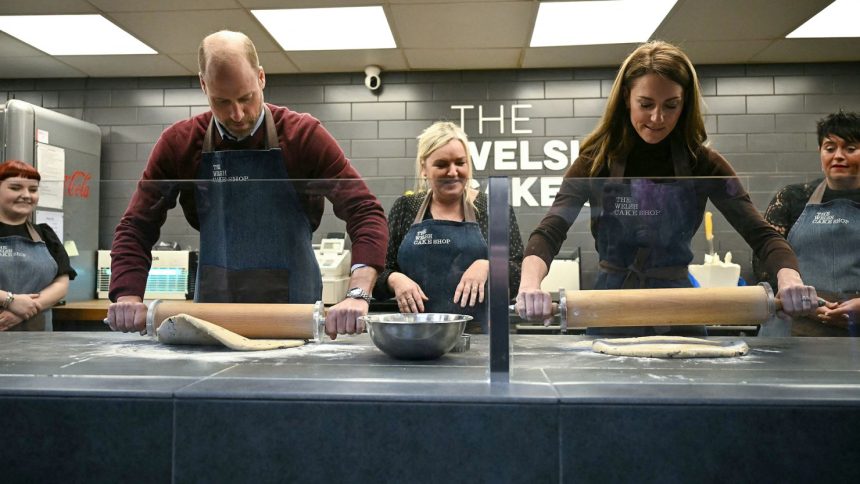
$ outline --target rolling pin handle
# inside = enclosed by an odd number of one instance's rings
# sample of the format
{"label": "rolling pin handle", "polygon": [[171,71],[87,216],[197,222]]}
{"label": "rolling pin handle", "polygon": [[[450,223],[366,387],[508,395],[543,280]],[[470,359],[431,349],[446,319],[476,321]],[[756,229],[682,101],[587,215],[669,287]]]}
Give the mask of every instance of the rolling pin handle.
{"label": "rolling pin handle", "polygon": [[143,334],[147,335],[154,339],[157,339],[157,330],[156,323],[155,319],[158,305],[163,301],[161,299],[157,299],[150,302],[147,309],[146,322],[146,326],[145,330]]}
{"label": "rolling pin handle", "polygon": [[325,309],[323,301],[319,300],[313,305],[313,342],[320,343],[324,341],[325,329]]}
{"label": "rolling pin handle", "polygon": [[771,286],[768,282],[760,282],[759,285],[762,286],[765,291],[767,297],[768,315],[771,317],[775,315],[777,310],[781,309],[781,303],[775,296]]}
{"label": "rolling pin handle", "polygon": [[563,287],[559,289],[558,295],[559,299],[558,308],[558,312],[560,319],[560,330],[561,334],[567,334],[568,327],[567,310],[566,291]]}

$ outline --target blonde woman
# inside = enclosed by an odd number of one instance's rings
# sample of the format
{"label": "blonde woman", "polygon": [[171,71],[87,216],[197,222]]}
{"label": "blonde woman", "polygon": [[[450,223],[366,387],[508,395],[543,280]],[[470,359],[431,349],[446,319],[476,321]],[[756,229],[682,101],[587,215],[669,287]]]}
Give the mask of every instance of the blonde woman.
{"label": "blonde woman", "polygon": [[[792,315],[813,313],[817,299],[815,289],[802,283],[796,257],[784,239],[764,221],[739,182],[733,169],[721,155],[707,146],[698,80],[692,63],[680,49],[666,42],[654,41],[639,46],[622,64],[611,89],[603,117],[593,132],[583,141],[579,157],[569,169],[552,207],[528,240],[516,308],[522,317],[532,320],[548,318],[550,311],[550,296],[540,289],[540,284],[584,203],[588,201],[591,207],[591,227],[600,261],[595,289],[690,287],[686,266],[692,261],[691,239],[702,222],[706,203],[709,199],[724,215],[778,278],[779,293],[786,313]],[[668,328],[627,328],[611,331],[624,334],[651,334],[668,332]],[[687,332],[704,333],[704,328],[676,327],[676,333]],[[589,331],[605,335],[610,331]]]}
{"label": "blonde woman", "polygon": [[[388,216],[390,234],[385,269],[377,281],[374,294],[377,299],[395,298],[401,312],[427,312],[469,314],[476,318],[469,330],[476,331],[480,325],[486,330],[486,285],[489,269],[486,238],[488,225],[487,195],[471,187],[473,168],[465,132],[452,122],[437,122],[426,129],[418,138],[416,165],[417,188],[415,193],[405,195],[396,200]],[[511,287],[518,287],[522,255],[522,244],[515,216],[511,208],[509,218],[511,237],[509,268]]]}

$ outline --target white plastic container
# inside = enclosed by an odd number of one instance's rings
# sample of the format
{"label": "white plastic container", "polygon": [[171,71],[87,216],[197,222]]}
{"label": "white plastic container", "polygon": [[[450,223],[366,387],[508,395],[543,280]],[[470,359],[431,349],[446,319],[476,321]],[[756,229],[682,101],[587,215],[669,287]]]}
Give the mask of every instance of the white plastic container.
{"label": "white plastic container", "polygon": [[727,287],[733,287],[738,285],[741,269],[740,265],[731,262],[731,253],[727,252],[725,262],[719,260],[719,255],[715,254],[713,258],[708,254],[705,255],[705,264],[692,264],[688,266],[689,271],[702,288]]}

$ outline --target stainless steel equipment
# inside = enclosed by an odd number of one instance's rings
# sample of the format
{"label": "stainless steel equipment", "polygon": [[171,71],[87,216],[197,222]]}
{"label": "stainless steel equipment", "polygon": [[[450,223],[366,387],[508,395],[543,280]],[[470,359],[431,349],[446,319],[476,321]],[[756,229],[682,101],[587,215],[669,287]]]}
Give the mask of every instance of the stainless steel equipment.
{"label": "stainless steel equipment", "polygon": [[452,350],[460,341],[467,322],[471,320],[472,316],[440,313],[428,313],[406,314],[396,313],[392,314],[371,315],[359,317],[365,324],[372,341],[381,350],[393,358],[415,360],[435,359]]}

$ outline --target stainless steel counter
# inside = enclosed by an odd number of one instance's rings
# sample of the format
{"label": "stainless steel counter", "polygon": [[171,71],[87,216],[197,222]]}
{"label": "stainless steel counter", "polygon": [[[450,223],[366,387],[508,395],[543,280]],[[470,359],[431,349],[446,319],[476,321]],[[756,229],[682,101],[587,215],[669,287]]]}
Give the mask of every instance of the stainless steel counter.
{"label": "stainless steel counter", "polygon": [[[474,477],[481,481],[551,481],[650,480],[640,467],[656,458],[645,447],[609,472],[600,461],[602,437],[618,452],[618,431],[643,435],[657,430],[667,444],[649,447],[679,455],[769,445],[774,452],[793,452],[785,443],[806,431],[816,434],[816,453],[838,446],[842,453],[860,450],[855,431],[860,429],[860,346],[855,339],[746,338],[752,352],[742,358],[669,360],[605,356],[571,346],[585,337],[512,335],[510,384],[489,384],[487,336],[473,336],[471,350],[424,362],[395,361],[377,350],[365,335],[291,349],[245,353],[210,347],[165,347],[143,336],[108,333],[0,333],[0,409],[7,417],[0,434],[20,442],[64,438],[70,464],[51,475],[19,458],[0,457],[0,468],[18,469],[21,481],[78,475],[89,481],[92,470],[81,472],[74,462],[92,458],[90,452],[121,453],[147,452],[147,466],[117,457],[116,468],[101,462],[104,479],[115,479],[119,474],[181,482],[197,480],[202,471],[227,480],[262,479],[283,482],[283,478],[337,480],[362,476],[375,481],[432,481]],[[370,445],[390,448],[397,479],[379,473],[360,458]],[[656,479],[689,473],[693,459],[665,460],[652,470]],[[432,471],[427,458],[435,456],[468,456],[466,470]],[[774,475],[773,462],[760,462],[771,476],[805,476],[798,459],[787,458]],[[738,427],[752,424],[786,437],[762,443],[763,435],[738,440]],[[345,458],[344,468],[326,466],[325,453],[345,446],[359,455]],[[840,460],[840,476],[860,476],[859,452],[852,461]],[[231,454],[243,474],[221,461],[211,463],[211,455]],[[695,440],[700,425],[719,430],[715,436]],[[322,458],[311,475],[293,466]],[[810,466],[832,469],[832,461],[819,455]],[[751,465],[743,469],[745,478],[756,477],[759,468]],[[261,462],[274,473],[248,470]],[[34,463],[44,445],[29,450]]]}

